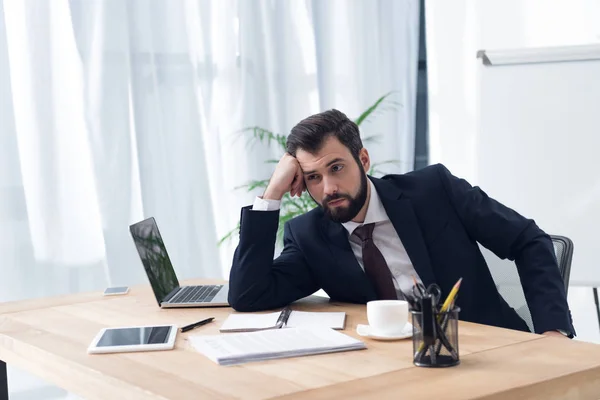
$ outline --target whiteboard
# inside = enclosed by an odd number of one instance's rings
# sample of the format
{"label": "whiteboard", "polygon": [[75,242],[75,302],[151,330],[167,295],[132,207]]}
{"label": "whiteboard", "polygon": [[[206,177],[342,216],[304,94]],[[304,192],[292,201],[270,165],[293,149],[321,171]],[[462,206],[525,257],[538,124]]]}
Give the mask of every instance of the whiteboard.
{"label": "whiteboard", "polygon": [[547,233],[567,236],[574,241],[574,250],[570,285],[600,286],[600,45],[590,50],[591,56],[571,61],[564,59],[565,48],[559,48],[560,62],[552,61],[552,48],[541,51],[542,57],[521,50],[517,52],[504,51],[485,53],[479,52],[478,115],[478,126],[476,163],[477,183],[487,194],[535,221]]}

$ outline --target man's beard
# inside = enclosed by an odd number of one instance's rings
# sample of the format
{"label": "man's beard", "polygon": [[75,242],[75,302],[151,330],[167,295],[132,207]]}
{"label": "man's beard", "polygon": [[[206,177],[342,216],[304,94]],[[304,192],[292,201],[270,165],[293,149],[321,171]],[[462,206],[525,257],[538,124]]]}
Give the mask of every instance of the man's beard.
{"label": "man's beard", "polygon": [[[361,169],[361,182],[358,194],[354,198],[348,194],[344,194],[336,193],[323,199],[323,203],[320,205],[326,216],[334,222],[343,223],[350,221],[358,214],[366,202],[367,196],[367,178],[362,165],[360,165]],[[345,199],[348,201],[349,205],[345,207],[341,206],[329,208],[327,204],[331,201],[334,201],[339,199]]]}

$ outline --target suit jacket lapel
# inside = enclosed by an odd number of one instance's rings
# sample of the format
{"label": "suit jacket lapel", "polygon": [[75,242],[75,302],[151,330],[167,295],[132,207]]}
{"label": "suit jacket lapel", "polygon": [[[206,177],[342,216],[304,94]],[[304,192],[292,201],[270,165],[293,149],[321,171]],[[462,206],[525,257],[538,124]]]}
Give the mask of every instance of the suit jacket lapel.
{"label": "suit jacket lapel", "polygon": [[431,262],[417,217],[414,211],[410,200],[402,197],[402,193],[400,189],[391,182],[385,180],[369,177],[373,182],[380,197],[383,205],[399,237],[402,242],[415,269],[425,286],[435,282],[435,277],[432,269]]}

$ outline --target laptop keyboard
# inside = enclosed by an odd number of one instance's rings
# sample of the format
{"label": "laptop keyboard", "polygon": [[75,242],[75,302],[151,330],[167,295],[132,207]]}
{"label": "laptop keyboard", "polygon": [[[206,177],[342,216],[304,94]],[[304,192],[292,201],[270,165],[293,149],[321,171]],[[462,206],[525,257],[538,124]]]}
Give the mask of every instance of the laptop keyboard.
{"label": "laptop keyboard", "polygon": [[212,301],[212,300],[223,286],[224,285],[204,285],[200,286],[189,286],[185,287],[172,299],[168,303],[203,303]]}

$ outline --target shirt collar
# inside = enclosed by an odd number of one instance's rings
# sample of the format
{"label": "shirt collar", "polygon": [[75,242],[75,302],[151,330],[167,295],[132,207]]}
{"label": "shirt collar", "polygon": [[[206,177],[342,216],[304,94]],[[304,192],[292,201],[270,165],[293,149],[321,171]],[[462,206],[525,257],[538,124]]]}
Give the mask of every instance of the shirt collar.
{"label": "shirt collar", "polygon": [[382,203],[375,187],[371,180],[367,179],[369,183],[370,187],[370,197],[364,222],[363,223],[359,223],[351,221],[342,224],[349,233],[351,235],[357,227],[364,225],[362,224],[375,223],[389,221],[389,218]]}

